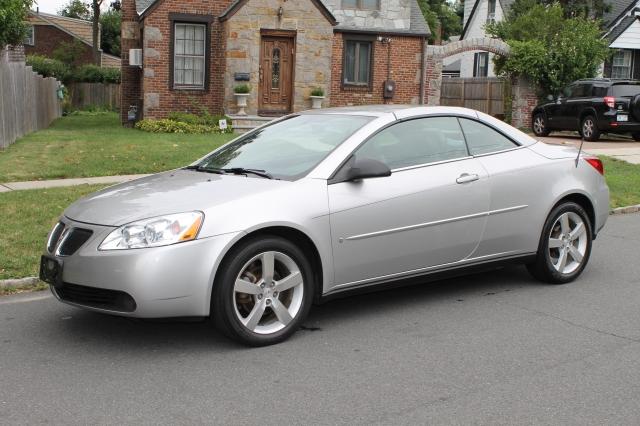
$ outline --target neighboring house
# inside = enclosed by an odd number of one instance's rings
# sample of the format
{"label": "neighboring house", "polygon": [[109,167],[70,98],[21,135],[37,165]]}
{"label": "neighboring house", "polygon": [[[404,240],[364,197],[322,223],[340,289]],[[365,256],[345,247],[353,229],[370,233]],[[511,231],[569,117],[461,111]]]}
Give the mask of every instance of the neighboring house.
{"label": "neighboring house", "polygon": [[605,30],[604,38],[608,41],[610,49],[615,49],[611,58],[604,63],[603,72],[603,77],[624,79],[627,78],[640,79],[640,1],[618,0],[614,0],[611,4],[611,10],[604,16]]}
{"label": "neighboring house", "polygon": [[[460,78],[461,59],[461,55],[459,54],[450,56],[443,59],[442,78]],[[442,44],[447,44],[458,41],[460,40],[460,36],[450,36],[448,41],[447,41]]]}
{"label": "neighboring house", "polygon": [[[465,0],[464,5],[463,30],[460,39],[462,40],[475,38],[486,37],[485,26],[488,23],[502,20],[515,0]],[[460,59],[460,77],[491,77],[495,76],[493,68],[493,53],[477,51],[479,52],[465,52],[458,55],[452,61]]]}
{"label": "neighboring house", "polygon": [[[79,60],[79,64],[88,64],[93,63],[92,22],[85,20],[71,18],[31,11],[28,16],[29,25],[28,28],[28,33],[24,40],[24,50],[26,55],[37,54],[51,57],[56,49],[63,43],[73,43],[76,39],[82,44],[83,50]],[[121,67],[120,58],[101,52],[101,66],[115,68]]]}
{"label": "neighboring house", "polygon": [[[202,106],[213,112],[235,113],[234,86],[245,83],[251,85],[248,114],[277,115],[310,108],[309,94],[317,86],[325,91],[325,106],[383,103],[420,103],[423,99],[425,72],[425,47],[429,29],[415,0],[250,0],[122,0],[122,92],[123,120],[127,120],[127,111],[135,105],[139,118],[162,118],[172,111],[195,111]],[[129,49],[142,49],[142,66],[129,65]],[[384,97],[385,80],[395,81],[395,91],[391,97]]]}

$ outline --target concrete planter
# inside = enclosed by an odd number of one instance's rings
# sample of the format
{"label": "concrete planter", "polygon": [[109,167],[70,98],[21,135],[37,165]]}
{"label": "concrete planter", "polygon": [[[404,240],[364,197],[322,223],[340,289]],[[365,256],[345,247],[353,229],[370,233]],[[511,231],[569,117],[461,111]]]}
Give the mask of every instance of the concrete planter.
{"label": "concrete planter", "polygon": [[322,101],[326,98],[323,96],[310,96],[310,98],[312,102],[312,109],[318,109],[322,108]]}
{"label": "concrete planter", "polygon": [[247,107],[247,100],[250,95],[249,93],[235,93],[236,103],[239,109],[238,110],[237,115],[247,115],[246,110],[245,112],[245,107]]}

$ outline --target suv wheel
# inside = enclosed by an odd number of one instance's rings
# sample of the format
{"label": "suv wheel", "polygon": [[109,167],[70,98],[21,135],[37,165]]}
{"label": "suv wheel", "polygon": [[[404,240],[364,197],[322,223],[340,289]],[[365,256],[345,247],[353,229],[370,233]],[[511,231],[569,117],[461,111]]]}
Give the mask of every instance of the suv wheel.
{"label": "suv wheel", "polygon": [[588,141],[597,141],[600,136],[600,132],[597,126],[595,118],[591,114],[583,118],[581,125],[581,134],[584,139]]}
{"label": "suv wheel", "polygon": [[534,116],[532,124],[532,128],[535,135],[542,137],[548,136],[550,132],[547,127],[547,123],[544,114],[539,113]]}

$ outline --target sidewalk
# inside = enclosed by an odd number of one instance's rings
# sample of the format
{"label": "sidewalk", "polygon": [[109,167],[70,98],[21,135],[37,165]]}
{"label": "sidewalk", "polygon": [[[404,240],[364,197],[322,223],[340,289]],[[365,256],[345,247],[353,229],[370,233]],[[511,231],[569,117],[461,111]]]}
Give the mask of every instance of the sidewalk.
{"label": "sidewalk", "polygon": [[[591,154],[608,156],[634,164],[640,164],[640,142],[613,140],[593,142],[585,141],[583,147],[583,151]],[[539,140],[547,144],[564,145],[569,145],[578,148],[581,141],[579,136],[559,135],[538,138]]]}
{"label": "sidewalk", "polygon": [[144,177],[150,175],[146,174],[141,174],[139,175],[131,175],[109,176],[82,178],[60,179],[53,180],[33,181],[16,182],[0,183],[0,193],[18,190],[39,189],[80,185],[87,184],[112,184],[125,182]]}

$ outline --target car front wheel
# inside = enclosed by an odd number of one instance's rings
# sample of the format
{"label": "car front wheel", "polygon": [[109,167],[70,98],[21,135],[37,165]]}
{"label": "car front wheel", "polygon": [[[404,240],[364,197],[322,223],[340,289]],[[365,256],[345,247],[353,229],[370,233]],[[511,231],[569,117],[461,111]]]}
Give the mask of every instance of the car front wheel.
{"label": "car front wheel", "polygon": [[532,124],[532,128],[535,135],[540,137],[544,137],[548,136],[550,132],[548,128],[545,116],[541,113],[539,113],[534,116]]}
{"label": "car front wheel", "polygon": [[301,250],[288,240],[274,236],[248,241],[233,250],[227,257],[214,284],[211,302],[211,314],[216,327],[230,338],[250,346],[263,346],[278,343],[286,339],[296,331],[307,316],[312,302],[313,290],[313,276],[310,264]]}
{"label": "car front wheel", "polygon": [[592,242],[592,234],[590,222],[584,209],[576,203],[568,202],[556,207],[548,217],[544,227],[535,261],[526,266],[530,273],[540,281],[553,284],[561,284],[571,282],[581,274],[587,264],[590,254]]}
{"label": "car front wheel", "polygon": [[580,132],[583,138],[588,141],[597,141],[600,136],[600,131],[597,126],[595,118],[590,115],[583,118],[581,125],[581,130]]}

